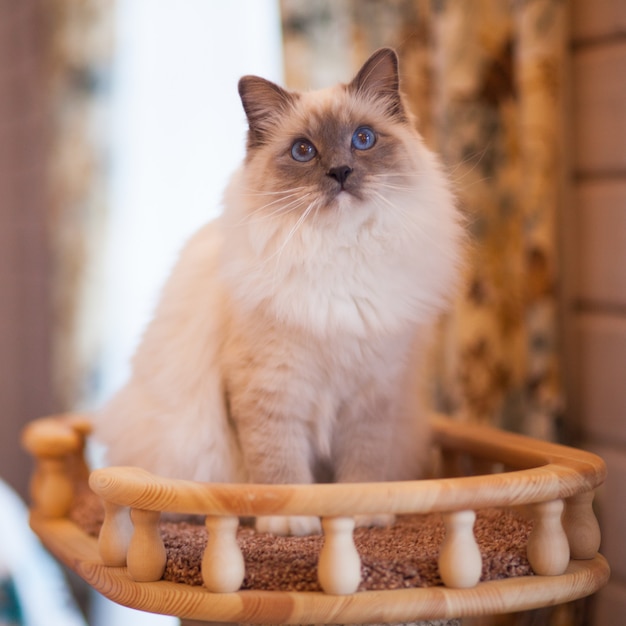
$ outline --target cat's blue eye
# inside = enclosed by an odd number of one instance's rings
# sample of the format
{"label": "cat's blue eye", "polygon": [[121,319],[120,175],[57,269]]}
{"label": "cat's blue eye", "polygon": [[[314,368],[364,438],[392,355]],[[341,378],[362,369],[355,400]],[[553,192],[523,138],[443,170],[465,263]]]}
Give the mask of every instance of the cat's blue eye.
{"label": "cat's blue eye", "polygon": [[358,127],[352,137],[352,146],[358,150],[366,150],[372,148],[376,141],[376,135],[372,129],[366,126]]}
{"label": "cat's blue eye", "polygon": [[309,161],[314,158],[317,153],[316,149],[313,144],[306,140],[301,139],[298,140],[292,145],[291,152],[292,157],[297,161],[301,162],[305,162]]}

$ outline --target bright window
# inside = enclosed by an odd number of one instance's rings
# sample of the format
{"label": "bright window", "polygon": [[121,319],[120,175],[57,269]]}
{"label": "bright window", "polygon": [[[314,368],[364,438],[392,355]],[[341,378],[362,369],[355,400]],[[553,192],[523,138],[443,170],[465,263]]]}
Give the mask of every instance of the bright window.
{"label": "bright window", "polygon": [[278,0],[230,0],[226,3],[206,0],[118,0],[117,47],[113,88],[113,134],[111,164],[112,201],[107,252],[104,356],[98,401],[107,397],[127,378],[129,358],[154,307],[157,295],[185,240],[196,228],[219,213],[222,193],[229,175],[242,159],[245,139],[245,118],[236,89],[239,76],[253,73],[280,82],[282,77],[282,53]]}

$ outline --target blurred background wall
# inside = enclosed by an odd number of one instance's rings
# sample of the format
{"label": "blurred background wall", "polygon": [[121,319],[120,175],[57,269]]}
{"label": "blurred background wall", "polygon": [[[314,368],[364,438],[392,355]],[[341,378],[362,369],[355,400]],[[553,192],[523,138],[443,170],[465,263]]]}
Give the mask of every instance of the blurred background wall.
{"label": "blurred background wall", "polygon": [[568,133],[570,167],[567,209],[564,213],[563,228],[568,239],[564,249],[566,289],[565,312],[569,375],[567,419],[578,425],[582,442],[605,459],[609,474],[605,487],[598,496],[603,538],[602,553],[607,554],[612,570],[611,583],[598,595],[593,624],[624,620],[626,611],[626,393],[626,3],[614,0],[590,3],[579,0],[571,5],[570,61],[571,93]]}
{"label": "blurred background wall", "polygon": [[[68,340],[68,333],[78,332],[76,314],[82,284],[87,234],[87,206],[100,174],[94,163],[98,151],[90,133],[87,92],[91,91],[88,60],[92,51],[89,41],[90,21],[80,24],[83,11],[65,12],[62,2],[47,3],[36,0],[14,2],[3,0],[0,4],[0,328],[0,396],[2,405],[0,474],[24,495],[28,474],[24,455],[19,448],[19,430],[34,413],[48,413],[66,406],[72,399],[63,397],[64,380],[74,369],[74,343]],[[59,303],[67,298],[71,303],[60,312]],[[90,23],[98,29],[103,22],[97,19]]]}
{"label": "blurred background wall", "polygon": [[[603,550],[614,569],[611,583],[584,612],[565,609],[527,618],[543,624],[606,623],[616,615],[626,615],[626,547],[622,539],[626,521],[626,74],[626,4],[620,0],[471,0],[282,0],[262,30],[276,39],[275,64],[285,60],[271,77],[293,88],[313,88],[349,78],[374,49],[389,44],[400,53],[403,84],[427,143],[439,152],[456,185],[474,239],[464,289],[441,326],[439,346],[432,363],[431,391],[437,406],[468,419],[592,448],[606,459],[611,475],[598,500],[604,534]],[[121,331],[112,331],[111,306],[121,318],[138,319],[132,300],[148,311],[154,297],[130,281],[116,297],[107,282],[109,259],[124,248],[110,242],[113,226],[126,233],[110,182],[121,157],[114,152],[116,69],[121,46],[120,6],[111,0],[0,0],[0,404],[0,476],[25,497],[30,467],[18,444],[20,428],[30,419],[54,411],[93,407],[106,394],[134,340],[128,337],[116,360],[105,357]],[[211,82],[226,61],[219,53],[202,61],[195,81],[211,85],[206,112],[232,88]],[[132,249],[144,251],[172,228],[151,214],[146,232],[136,231],[124,258],[132,265]],[[236,38],[251,8],[243,0],[233,3],[237,17],[210,25]],[[185,112],[185,98],[178,123],[186,142],[204,144],[210,140]],[[160,282],[161,274],[148,277],[144,269],[133,280]],[[232,141],[242,146],[242,130],[234,126]],[[247,71],[245,63],[233,69],[233,79]],[[158,23],[143,20],[143,36]],[[132,276],[131,265],[114,284]],[[163,37],[163,50],[175,40]],[[164,72],[161,84],[172,84]]]}

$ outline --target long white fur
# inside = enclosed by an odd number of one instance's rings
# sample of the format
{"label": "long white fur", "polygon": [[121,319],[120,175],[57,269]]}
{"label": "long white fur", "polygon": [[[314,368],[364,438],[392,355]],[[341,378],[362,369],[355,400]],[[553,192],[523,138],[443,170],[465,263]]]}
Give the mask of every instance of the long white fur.
{"label": "long white fur", "polygon": [[[438,162],[415,132],[402,125],[396,136],[406,154],[405,173],[370,181],[367,201],[343,194],[331,211],[300,199],[313,191],[274,192],[259,188],[268,168],[263,158],[251,159],[235,172],[225,192],[223,216],[203,227],[187,244],[164,289],[159,306],[134,357],[131,379],[99,414],[95,435],[107,444],[110,464],[138,465],[161,475],[200,481],[239,482],[256,479],[256,466],[249,458],[241,434],[250,425],[231,420],[228,387],[263,389],[256,428],[261,432],[267,410],[293,416],[294,429],[307,435],[305,440],[285,431],[283,444],[294,458],[328,458],[336,452],[347,457],[348,434],[337,438],[338,419],[352,431],[361,456],[373,461],[353,468],[354,460],[345,461],[340,480],[409,479],[423,467],[429,438],[416,383],[432,321],[445,306],[458,277],[462,229],[453,197]],[[337,89],[303,95],[298,105],[303,111],[341,105],[346,93]],[[309,532],[317,528],[315,520],[301,525],[274,520],[263,528],[280,532]],[[286,468],[276,482],[311,482],[307,471]],[[255,450],[258,458],[275,453],[277,430],[273,430],[267,450]],[[268,367],[245,366],[252,356]],[[240,407],[251,412],[245,398]]]}

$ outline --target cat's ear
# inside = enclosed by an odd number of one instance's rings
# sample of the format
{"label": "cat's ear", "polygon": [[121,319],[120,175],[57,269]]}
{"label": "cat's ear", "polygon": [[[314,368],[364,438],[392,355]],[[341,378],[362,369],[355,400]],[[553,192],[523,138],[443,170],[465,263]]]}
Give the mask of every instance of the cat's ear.
{"label": "cat's ear", "polygon": [[244,76],[239,81],[238,88],[241,99],[249,124],[248,147],[255,147],[266,142],[268,134],[273,131],[284,113],[293,102],[297,95],[289,92],[268,80],[255,76]]}
{"label": "cat's ear", "polygon": [[407,120],[402,101],[400,90],[398,64],[398,56],[392,48],[382,48],[375,52],[364,64],[348,87],[355,93],[364,94],[369,97],[384,100],[389,114],[402,120]]}

